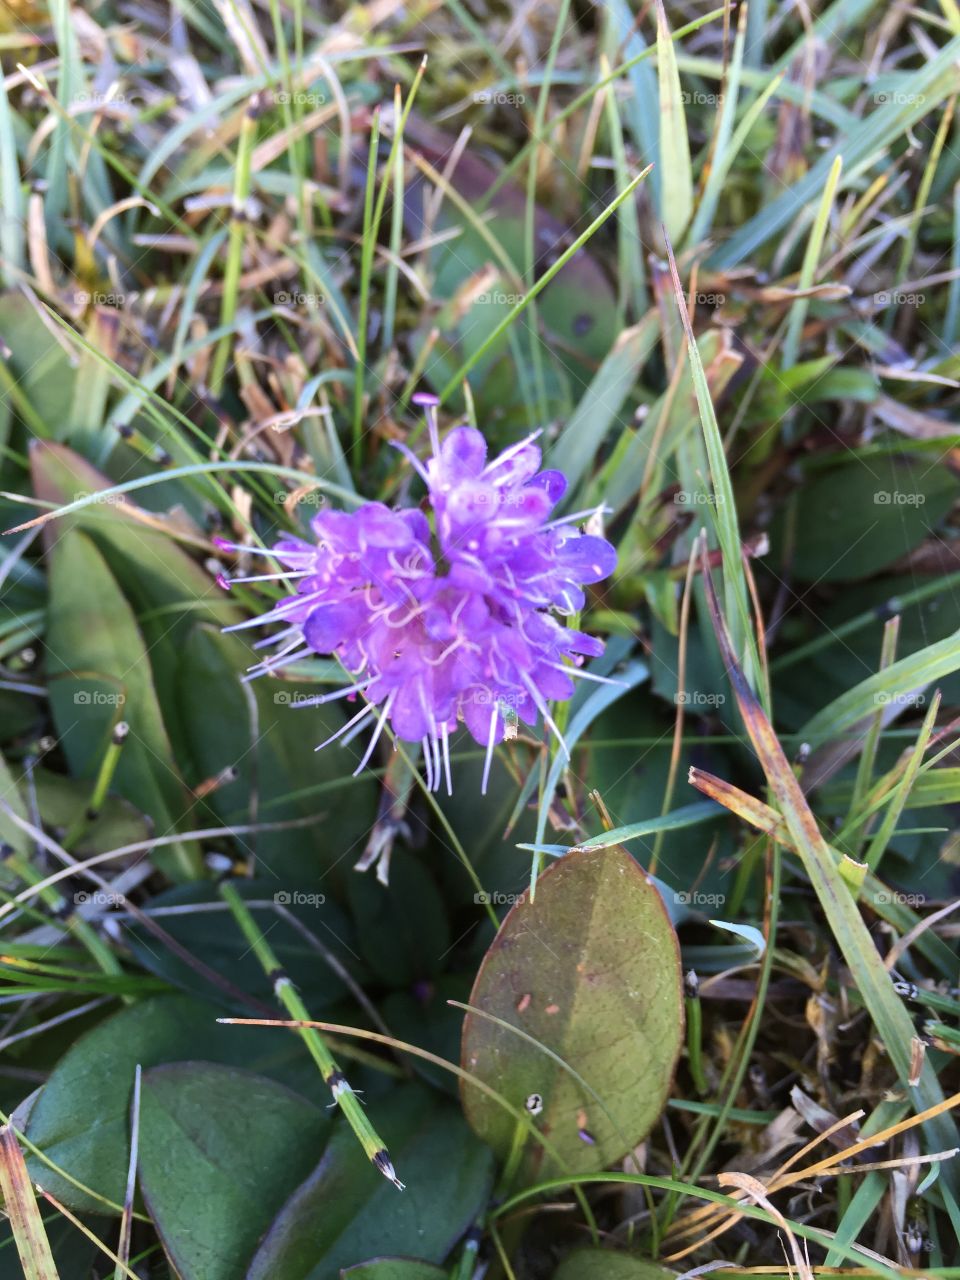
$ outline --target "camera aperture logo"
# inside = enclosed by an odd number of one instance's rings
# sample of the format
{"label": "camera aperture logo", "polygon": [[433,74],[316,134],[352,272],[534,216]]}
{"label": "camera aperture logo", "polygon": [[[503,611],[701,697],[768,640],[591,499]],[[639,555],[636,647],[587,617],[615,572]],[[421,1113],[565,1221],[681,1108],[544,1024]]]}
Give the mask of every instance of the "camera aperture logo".
{"label": "camera aperture logo", "polygon": [[125,702],[125,694],[121,692],[112,692],[104,690],[79,690],[74,693],[73,700],[75,705],[82,706],[111,706],[122,707]]}
{"label": "camera aperture logo", "polygon": [[726,698],[724,694],[691,690],[677,692],[674,696],[674,701],[676,705],[695,707],[717,708],[725,704]]}
{"label": "camera aperture logo", "polygon": [[325,895],[320,893],[314,893],[297,890],[281,890],[274,893],[273,898],[274,904],[283,906],[310,907],[316,908],[324,905],[326,900]]}
{"label": "camera aperture logo", "polygon": [[679,906],[685,906],[700,910],[721,908],[726,901],[726,895],[718,893],[705,893],[698,890],[691,890],[673,894],[675,903]]}
{"label": "camera aperture logo", "polygon": [[126,899],[124,893],[98,890],[92,891],[78,891],[73,896],[74,905],[78,907],[85,906],[93,906],[101,908],[121,907],[125,905]]}
{"label": "camera aperture logo", "polygon": [[512,907],[524,897],[523,893],[508,893],[495,890],[479,892],[474,895],[474,902],[479,905],[505,906]]}

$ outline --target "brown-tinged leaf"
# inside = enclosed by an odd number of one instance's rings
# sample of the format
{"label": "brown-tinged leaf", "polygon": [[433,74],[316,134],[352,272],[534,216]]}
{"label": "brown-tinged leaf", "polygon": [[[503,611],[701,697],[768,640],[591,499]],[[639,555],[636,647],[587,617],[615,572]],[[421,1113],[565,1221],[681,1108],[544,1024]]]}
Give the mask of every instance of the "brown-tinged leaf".
{"label": "brown-tinged leaf", "polygon": [[[465,1069],[496,1089],[515,1106],[526,1107],[558,1156],[545,1160],[542,1146],[530,1142],[525,1162],[527,1176],[598,1170],[627,1154],[650,1130],[667,1101],[684,1026],[678,944],[662,900],[638,864],[621,847],[568,855],[554,864],[538,881],[533,903],[525,895],[508,914],[486,956],[475,983],[463,1031],[462,1060]],[[481,1092],[465,1083],[461,1093],[471,1127],[503,1157],[511,1150],[515,1127],[513,1119]]]}
{"label": "brown-tinged leaf", "polygon": [[58,1274],[37,1204],[32,1183],[15,1133],[8,1124],[0,1128],[0,1192],[26,1280],[58,1280]]}

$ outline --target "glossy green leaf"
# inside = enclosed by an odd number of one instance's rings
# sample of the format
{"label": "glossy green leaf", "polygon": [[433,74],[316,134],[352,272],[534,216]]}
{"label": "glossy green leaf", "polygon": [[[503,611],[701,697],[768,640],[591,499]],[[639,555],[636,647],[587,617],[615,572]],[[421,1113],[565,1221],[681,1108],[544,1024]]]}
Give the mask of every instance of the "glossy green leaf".
{"label": "glossy green leaf", "polygon": [[[130,515],[132,507],[110,495],[73,514],[60,519],[45,530],[49,548],[68,530],[75,527],[90,535],[135,611],[147,647],[169,734],[179,756],[185,753],[190,732],[182,727],[177,711],[178,657],[198,621],[225,627],[243,616],[235,600],[221,590],[212,577],[173,537],[167,534],[156,516],[151,527]],[[38,496],[49,503],[60,504],[108,489],[113,482],[71,449],[52,443],[34,443],[30,455],[32,483]],[[154,501],[160,494],[149,489],[141,496]],[[169,484],[160,488],[172,499]],[[128,479],[127,468],[118,474]]]}
{"label": "glossy green leaf", "polygon": [[261,679],[243,684],[242,673],[259,658],[243,640],[205,625],[193,628],[180,650],[175,705],[187,741],[182,760],[192,786],[232,769],[235,773],[197,803],[191,816],[198,826],[261,821],[275,823],[300,820],[301,825],[284,830],[263,831],[242,837],[241,851],[261,873],[276,878],[273,891],[311,890],[329,895],[340,879],[354,880],[351,865],[358,858],[375,814],[377,785],[368,772],[357,778],[351,776],[367,739],[362,738],[344,749],[338,743],[317,754],[313,748],[337,731],[353,711],[344,712],[344,702],[312,707],[295,705],[304,698],[326,691],[320,685]]}
{"label": "glossy green leaf", "polygon": [[[825,473],[811,477],[798,493],[793,523],[795,541],[788,570],[802,582],[847,582],[870,576],[906,554],[931,534],[956,500],[956,483],[946,468],[931,466],[928,462],[877,456],[846,462]],[[771,532],[771,561],[779,568],[785,554],[785,516]]]}
{"label": "glossy green leaf", "polygon": [[[50,702],[61,745],[75,776],[95,776],[116,724],[124,719],[130,728],[114,778],[114,789],[151,817],[160,832],[174,829],[187,807],[186,792],[176,766],[162,716],[144,640],[131,609],[92,540],[78,530],[70,530],[54,545],[50,573],[51,606],[47,634],[47,666],[50,679]],[[168,863],[182,874],[193,867],[188,847],[175,845]]]}
{"label": "glossy green leaf", "polygon": [[144,1073],[141,1096],[139,1177],[143,1196],[166,1252],[181,1280],[240,1280],[262,1234],[281,1204],[315,1165],[332,1122],[327,1112],[273,1081],[246,1071],[196,1061],[158,1066]]}
{"label": "glossy green leaf", "polygon": [[[539,1095],[544,1106],[537,1123],[557,1152],[561,1168],[548,1159],[539,1145],[529,1144],[526,1161],[527,1176],[600,1170],[627,1153],[648,1133],[665,1105],[682,1039],[683,1021],[680,961],[676,938],[660,897],[636,862],[621,847],[562,857],[539,879],[534,902],[523,899],[508,914],[480,969],[469,1003],[491,1017],[468,1014],[464,1022],[462,1066],[522,1109],[530,1095]],[[503,1158],[510,1152],[516,1122],[489,1097],[464,1082],[462,1093],[466,1115],[473,1129]]]}
{"label": "glossy green leaf", "polygon": [[4,359],[9,371],[15,378],[17,390],[11,401],[39,437],[62,436],[70,421],[69,415],[76,375],[66,351],[41,320],[38,309],[25,294],[18,291],[0,295],[0,333],[11,354]]}
{"label": "glossy green leaf", "polygon": [[419,1086],[409,1085],[378,1098],[378,1126],[407,1189],[400,1195],[363,1157],[351,1135],[342,1128],[336,1130],[317,1169],[286,1204],[265,1237],[249,1269],[247,1280],[331,1280],[342,1269],[370,1258],[371,1254],[400,1255],[439,1264],[473,1221],[490,1188],[493,1162],[489,1151],[473,1138],[456,1107]]}
{"label": "glossy green leaf", "polygon": [[[121,1010],[75,1041],[50,1074],[32,1108],[26,1134],[51,1162],[63,1167],[68,1174],[117,1206],[122,1205],[129,1152],[129,1105],[137,1063],[144,1068],[171,1061],[197,1059],[256,1066],[282,1079],[294,1078],[295,1064],[305,1058],[296,1038],[267,1029],[226,1027],[216,1023],[217,1009],[181,996],[158,996]],[[83,1192],[33,1155],[28,1161],[32,1176],[71,1208],[89,1212],[108,1213],[111,1207]]]}
{"label": "glossy green leaf", "polygon": [[33,774],[39,812],[43,815],[45,825],[55,833],[71,829],[75,823],[81,823],[81,831],[71,851],[78,856],[102,852],[147,839],[150,834],[150,823],[140,811],[120,796],[107,796],[99,815],[91,821],[84,817],[90,800],[90,784],[84,780],[69,778],[44,769],[37,769]]}
{"label": "glossy green leaf", "polygon": [[[27,820],[26,806],[17,783],[20,771],[14,771],[0,754],[0,800],[7,805],[22,819]],[[31,848],[30,836],[12,820],[4,810],[0,808],[0,840],[9,845],[20,853],[29,853]]]}
{"label": "glossy green leaf", "polygon": [[411,987],[415,982],[433,977],[441,971],[443,959],[449,951],[451,940],[443,899],[431,874],[423,864],[412,856],[403,856],[391,864],[389,885],[385,887],[371,875],[355,877],[348,882],[349,897],[357,925],[361,953],[379,979],[393,987]]}

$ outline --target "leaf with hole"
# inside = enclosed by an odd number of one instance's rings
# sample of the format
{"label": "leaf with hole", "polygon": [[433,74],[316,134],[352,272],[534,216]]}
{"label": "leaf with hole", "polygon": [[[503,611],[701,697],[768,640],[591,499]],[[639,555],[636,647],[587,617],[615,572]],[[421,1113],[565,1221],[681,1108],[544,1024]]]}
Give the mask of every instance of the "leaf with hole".
{"label": "leaf with hole", "polygon": [[[684,1023],[678,943],[660,896],[637,863],[621,847],[564,856],[537,881],[535,900],[525,897],[509,912],[481,967],[469,1002],[482,1013],[468,1013],[463,1029],[462,1066],[520,1109],[536,1094],[542,1107],[533,1121],[557,1153],[554,1160],[531,1138],[527,1139],[526,1178],[601,1170],[628,1153],[646,1136],[666,1104],[681,1043]],[[461,1088],[465,1112],[473,1130],[506,1159],[514,1142],[515,1120],[489,1097],[465,1081]]]}

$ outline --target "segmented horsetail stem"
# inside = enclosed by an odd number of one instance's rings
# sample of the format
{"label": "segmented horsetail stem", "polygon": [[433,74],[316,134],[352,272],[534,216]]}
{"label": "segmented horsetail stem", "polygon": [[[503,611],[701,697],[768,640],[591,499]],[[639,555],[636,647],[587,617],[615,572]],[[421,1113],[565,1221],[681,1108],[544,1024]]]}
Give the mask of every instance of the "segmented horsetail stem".
{"label": "segmented horsetail stem", "polygon": [[[368,1158],[379,1171],[401,1191],[405,1185],[399,1180],[385,1145],[368,1118],[355,1092],[340,1069],[323,1038],[315,1027],[300,1025],[296,1030],[318,1067],[336,1105],[340,1108]],[[276,999],[293,1021],[306,1024],[312,1020],[290,978],[283,969],[234,884],[227,881],[220,884],[220,894],[273,986]]]}
{"label": "segmented horsetail stem", "polygon": [[79,815],[69,829],[63,841],[64,848],[71,849],[86,832],[88,826],[98,818],[106,798],[121,756],[123,746],[129,734],[129,723],[121,720],[114,727],[111,738],[100,764],[89,803],[85,811]]}

